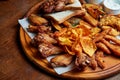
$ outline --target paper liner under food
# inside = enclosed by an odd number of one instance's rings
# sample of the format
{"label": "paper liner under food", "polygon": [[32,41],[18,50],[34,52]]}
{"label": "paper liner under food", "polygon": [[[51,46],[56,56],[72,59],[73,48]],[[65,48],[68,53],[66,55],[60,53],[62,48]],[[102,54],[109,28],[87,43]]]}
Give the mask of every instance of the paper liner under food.
{"label": "paper liner under food", "polygon": [[[27,19],[28,18],[26,18],[18,20],[19,23],[25,31],[30,37],[31,39],[34,38],[35,34],[33,33],[28,32],[27,29],[29,25],[29,23]],[[72,63],[66,67],[57,67],[53,69],[55,70],[57,74],[60,74],[73,70],[75,66],[74,63]],[[48,57],[47,58],[48,62],[50,62],[50,60],[54,57],[56,56],[50,56]]]}

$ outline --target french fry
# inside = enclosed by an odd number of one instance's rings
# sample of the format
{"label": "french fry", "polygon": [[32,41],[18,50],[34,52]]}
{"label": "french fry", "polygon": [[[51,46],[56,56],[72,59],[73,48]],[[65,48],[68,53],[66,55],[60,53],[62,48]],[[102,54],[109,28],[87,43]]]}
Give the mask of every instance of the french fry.
{"label": "french fry", "polygon": [[107,54],[111,54],[111,52],[106,45],[101,42],[97,43],[96,42],[96,46],[102,50]]}
{"label": "french fry", "polygon": [[103,52],[99,50],[98,50],[95,55],[96,60],[99,67],[103,69],[104,69],[106,65],[105,64],[104,60],[102,59],[101,54],[103,54]]}
{"label": "french fry", "polygon": [[112,36],[118,36],[120,33],[120,32],[110,26],[102,26],[102,29],[105,30],[111,28],[111,30],[108,34]]}
{"label": "french fry", "polygon": [[111,29],[107,29],[103,31],[102,32],[97,34],[97,35],[94,36],[93,42],[97,42],[101,40],[102,38],[103,40],[103,37],[111,31]]}
{"label": "french fry", "polygon": [[120,57],[120,46],[115,45],[108,42],[108,41],[104,39],[100,40],[113,52],[113,54],[119,57]]}
{"label": "french fry", "polygon": [[61,27],[58,23],[51,21],[51,22],[55,29],[60,31],[62,28]]}
{"label": "french fry", "polygon": [[109,35],[105,35],[104,37],[105,39],[113,41],[114,43],[120,45],[120,40],[114,37]]}
{"label": "french fry", "polygon": [[89,67],[90,66],[94,71],[96,69],[98,65],[96,60],[95,59],[95,53],[90,59]]}
{"label": "french fry", "polygon": [[102,6],[94,4],[84,4],[85,7],[87,11],[93,18],[97,19],[101,18],[99,17],[105,14],[105,13],[102,8]]}
{"label": "french fry", "polygon": [[79,24],[84,26],[89,29],[93,28],[92,27],[91,25],[83,20],[80,20]]}
{"label": "french fry", "polygon": [[85,16],[83,16],[83,20],[84,19],[90,24],[95,27],[99,26],[98,25],[98,21],[96,20],[90,15],[86,12]]}
{"label": "french fry", "polygon": [[67,22],[69,21],[65,21],[64,20],[63,25],[67,27],[72,27],[71,23]]}

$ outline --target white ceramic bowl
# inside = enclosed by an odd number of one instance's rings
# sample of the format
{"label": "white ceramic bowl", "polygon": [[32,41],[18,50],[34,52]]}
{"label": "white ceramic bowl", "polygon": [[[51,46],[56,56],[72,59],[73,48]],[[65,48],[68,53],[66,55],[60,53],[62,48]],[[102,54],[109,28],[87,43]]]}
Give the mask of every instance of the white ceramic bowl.
{"label": "white ceramic bowl", "polygon": [[107,12],[109,14],[114,14],[115,15],[120,14],[120,0],[105,0],[103,1],[104,11]]}
{"label": "white ceramic bowl", "polygon": [[85,0],[89,3],[98,4],[100,4],[104,1],[102,0]]}

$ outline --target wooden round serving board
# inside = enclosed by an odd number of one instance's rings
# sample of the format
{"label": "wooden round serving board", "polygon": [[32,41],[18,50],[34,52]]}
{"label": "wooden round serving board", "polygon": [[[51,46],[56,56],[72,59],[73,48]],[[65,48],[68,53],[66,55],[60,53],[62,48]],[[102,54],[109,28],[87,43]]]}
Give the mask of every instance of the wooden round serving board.
{"label": "wooden round serving board", "polygon": [[[85,71],[81,72],[75,69],[73,70],[60,75],[57,74],[47,61],[47,60],[40,57],[38,53],[37,49],[30,45],[31,38],[30,40],[30,38],[25,31],[24,31],[22,27],[20,27],[20,40],[23,48],[27,57],[40,68],[41,68],[47,72],[56,76],[64,78],[73,79],[91,79],[91,80],[95,79],[99,80],[97,79],[101,79],[109,77],[119,72],[120,72],[120,58],[117,58],[113,56],[108,56],[104,58],[104,59],[106,63],[106,68],[102,70],[103,69],[98,68],[95,70],[93,70],[89,68],[88,67]],[[42,3],[46,0],[42,0],[44,1],[38,3],[30,9],[26,15],[27,16],[28,16],[32,13],[37,13],[40,5],[42,4],[40,3]]]}

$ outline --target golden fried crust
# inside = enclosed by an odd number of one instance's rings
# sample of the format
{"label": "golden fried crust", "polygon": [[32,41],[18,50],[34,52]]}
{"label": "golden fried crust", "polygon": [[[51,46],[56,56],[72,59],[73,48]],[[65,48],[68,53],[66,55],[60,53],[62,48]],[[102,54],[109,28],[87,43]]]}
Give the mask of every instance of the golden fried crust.
{"label": "golden fried crust", "polygon": [[104,38],[108,40],[110,40],[114,42],[119,45],[120,45],[120,40],[114,37],[115,36],[105,35]]}
{"label": "golden fried crust", "polygon": [[100,40],[113,52],[113,54],[119,57],[120,57],[120,46],[112,44],[106,40],[104,39]]}
{"label": "golden fried crust", "polygon": [[109,15],[104,17],[100,20],[100,26],[110,26],[118,30],[119,32],[120,30],[120,18],[115,16]]}
{"label": "golden fried crust", "polygon": [[102,50],[107,54],[111,54],[111,52],[106,45],[101,42],[97,43],[96,42],[96,46]]}
{"label": "golden fried crust", "polygon": [[63,54],[58,56],[57,56],[53,58],[52,58],[50,62],[53,67],[66,66],[68,66],[73,60],[73,55],[67,54]]}

